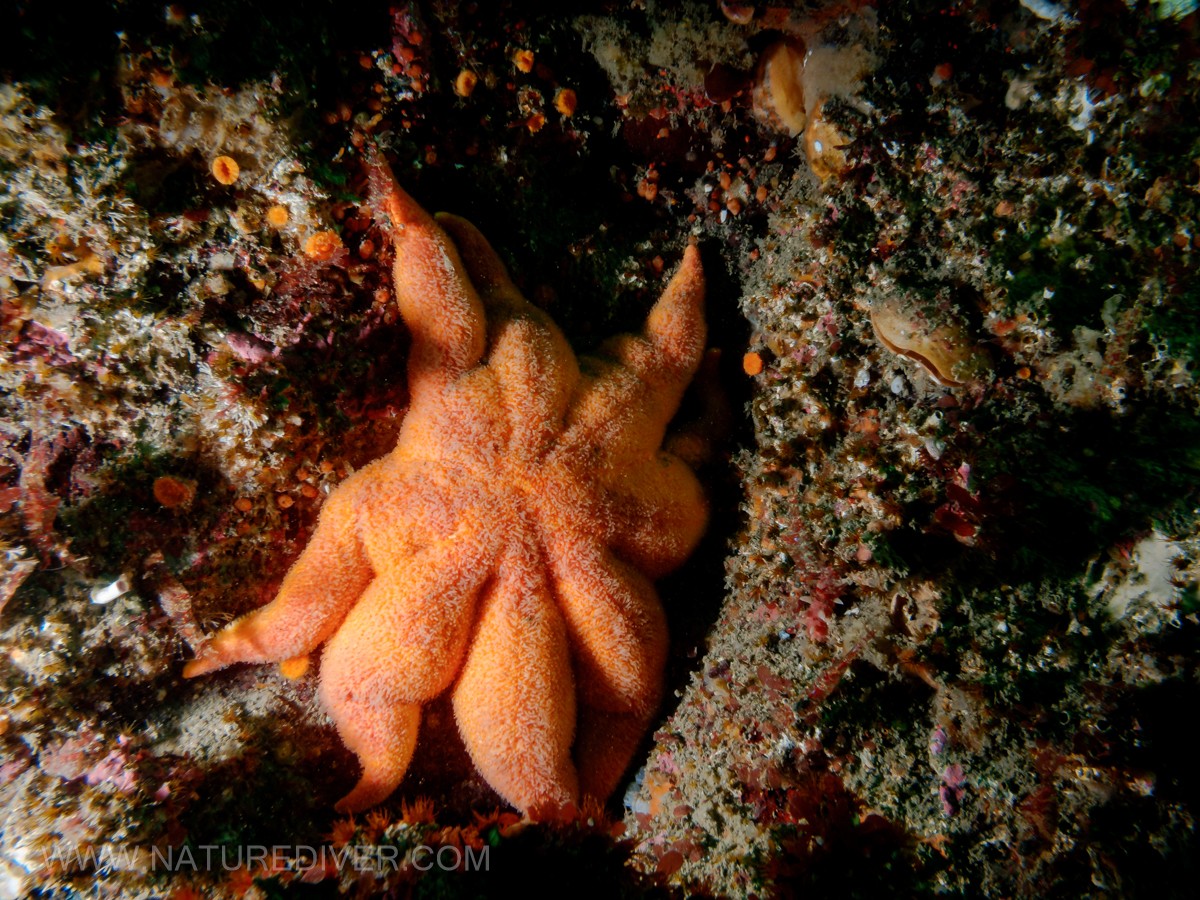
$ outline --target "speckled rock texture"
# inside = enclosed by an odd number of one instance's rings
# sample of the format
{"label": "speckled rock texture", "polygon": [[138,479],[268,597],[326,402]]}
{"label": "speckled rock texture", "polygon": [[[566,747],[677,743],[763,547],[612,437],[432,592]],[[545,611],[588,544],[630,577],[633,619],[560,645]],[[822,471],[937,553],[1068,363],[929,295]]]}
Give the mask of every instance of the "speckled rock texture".
{"label": "speckled rock texture", "polygon": [[[1198,701],[1200,280],[1200,88],[1195,0],[914,0],[870,3],[590,2],[572,10],[529,0],[485,4],[293,2],[285,15],[254,16],[224,0],[197,7],[135,0],[85,11],[18,3],[0,79],[0,897],[480,896],[541,882],[596,896],[1185,896],[1196,879],[1198,786],[1185,724]],[[316,700],[316,673],[245,667],[186,684],[182,665],[217,627],[268,601],[312,532],[323,499],[350,474],[391,449],[408,405],[408,336],[392,297],[390,244],[369,200],[364,156],[374,143],[421,206],[466,216],[493,240],[525,296],[550,314],[579,353],[641,322],[692,237],[706,269],[711,361],[679,412],[705,451],[711,528],[692,563],[658,584],[672,631],[667,698],[621,796],[524,822],[473,773],[447,704],[430,706],[407,780],[389,804],[350,819],[331,810],[358,773]]]}

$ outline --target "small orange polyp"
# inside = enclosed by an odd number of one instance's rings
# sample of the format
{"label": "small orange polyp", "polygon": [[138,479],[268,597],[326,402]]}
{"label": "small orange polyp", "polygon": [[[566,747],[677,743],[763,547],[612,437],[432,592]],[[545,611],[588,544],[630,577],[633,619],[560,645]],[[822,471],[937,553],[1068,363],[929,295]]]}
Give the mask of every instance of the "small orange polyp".
{"label": "small orange polyp", "polygon": [[311,258],[320,261],[329,261],[343,245],[337,233],[332,231],[320,231],[309,237],[304,246],[304,253]]}
{"label": "small orange polyp", "polygon": [[528,73],[532,71],[535,57],[532,50],[524,49],[519,49],[512,55],[513,63],[518,70],[524,73]]}
{"label": "small orange polyp", "polygon": [[743,369],[746,375],[753,377],[761,374],[764,368],[764,361],[762,357],[758,352],[750,351],[745,354],[743,358]]}
{"label": "small orange polyp", "polygon": [[464,98],[469,97],[474,90],[478,82],[478,76],[473,72],[467,69],[462,69],[456,78],[454,84],[454,90],[457,95]]}
{"label": "small orange polyp", "polygon": [[211,169],[214,177],[220,184],[228,186],[233,184],[238,180],[240,173],[240,166],[231,156],[218,156],[213,162]]}
{"label": "small orange polyp", "polygon": [[310,658],[308,654],[304,654],[290,658],[279,663],[279,671],[286,678],[290,680],[296,680],[303,676],[308,670],[310,663]]}

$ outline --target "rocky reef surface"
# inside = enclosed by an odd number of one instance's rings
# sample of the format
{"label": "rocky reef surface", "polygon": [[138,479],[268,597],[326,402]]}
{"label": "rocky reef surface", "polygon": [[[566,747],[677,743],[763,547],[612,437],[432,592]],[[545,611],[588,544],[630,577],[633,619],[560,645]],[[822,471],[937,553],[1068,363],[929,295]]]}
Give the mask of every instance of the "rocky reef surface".
{"label": "rocky reef surface", "polygon": [[[924,0],[763,5],[711,2],[480,3],[290,3],[287,15],[252,15],[238,2],[158,5],[137,0],[87,11],[18,3],[11,51],[0,62],[0,803],[0,897],[475,896],[536,878],[596,896],[1183,896],[1196,877],[1199,788],[1185,727],[1198,698],[1200,309],[1200,19],[1191,0]],[[667,701],[623,797],[532,823],[505,809],[470,767],[446,703],[432,704],[414,766],[394,800],[365,816],[337,817],[330,806],[357,774],[315,699],[315,674],[249,666],[191,684],[181,666],[212,629],[269,600],[313,529],[323,497],[351,472],[390,449],[405,412],[407,335],[392,302],[389,243],[367,200],[365,150],[374,143],[420,203],[469,217],[493,240],[521,286],[583,350],[641,321],[689,237],[698,239],[709,280],[708,317],[719,361],[680,414],[708,422],[713,524],[695,560],[660,584],[673,632]]]}

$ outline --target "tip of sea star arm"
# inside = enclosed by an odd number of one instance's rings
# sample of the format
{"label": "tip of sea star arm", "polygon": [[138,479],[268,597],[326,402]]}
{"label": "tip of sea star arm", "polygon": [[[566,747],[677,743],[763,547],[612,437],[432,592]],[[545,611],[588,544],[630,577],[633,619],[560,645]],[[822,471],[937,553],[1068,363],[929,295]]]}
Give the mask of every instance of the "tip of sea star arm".
{"label": "tip of sea star arm", "polygon": [[[650,312],[641,336],[622,335],[607,342],[601,351],[617,361],[590,384],[576,405],[578,409],[574,425],[583,434],[602,427],[610,436],[606,443],[611,455],[632,452],[639,456],[660,446],[667,424],[677,411],[683,394],[703,358],[707,334],[704,312],[705,277],[697,246],[689,243],[679,267]],[[622,413],[614,424],[614,408]]]}
{"label": "tip of sea star arm", "polygon": [[377,704],[364,703],[349,711],[343,709],[342,714],[336,721],[344,742],[358,757],[363,771],[355,787],[334,805],[339,813],[353,813],[375,806],[387,798],[401,782],[411,760],[416,744],[420,718],[420,705],[411,703]]}
{"label": "tip of sea star arm", "polygon": [[391,221],[396,258],[393,275],[398,308],[414,339],[409,367],[414,399],[429,384],[451,380],[480,361],[486,340],[485,310],[452,238],[398,183],[378,150],[372,147],[367,156],[371,201],[378,214]]}
{"label": "tip of sea star arm", "polygon": [[698,248],[694,243],[690,243],[685,249],[682,262],[648,316],[644,334],[657,350],[657,367],[684,371],[689,379],[703,356],[707,334],[704,312],[705,278]]}
{"label": "tip of sea star arm", "polygon": [[335,631],[374,576],[358,533],[358,517],[364,492],[371,490],[378,475],[378,464],[372,464],[354,475],[332,493],[323,506],[317,528],[301,556],[287,574],[274,601],[240,617],[219,631],[184,668],[184,677],[193,678],[236,663],[282,662],[312,651]]}
{"label": "tip of sea star arm", "polygon": [[199,656],[187,662],[183,670],[183,677],[188,679],[202,676],[225,666],[225,662],[217,656],[203,653]]}
{"label": "tip of sea star arm", "polygon": [[185,664],[182,677],[189,679],[205,675],[240,661],[237,657],[236,648],[239,643],[236,636],[240,622],[236,621],[213,637],[199,651],[196,657]]}
{"label": "tip of sea star arm", "polygon": [[262,633],[257,620],[261,619],[263,610],[258,610],[236,620],[215,635],[201,649],[195,658],[184,665],[183,676],[190,679],[242,662],[258,663],[270,660],[270,636]]}
{"label": "tip of sea star arm", "polygon": [[414,225],[435,228],[432,217],[409,195],[400,187],[391,169],[383,155],[373,144],[368,150],[366,164],[371,205],[375,208],[377,215],[381,213],[386,215],[394,227],[401,228]]}

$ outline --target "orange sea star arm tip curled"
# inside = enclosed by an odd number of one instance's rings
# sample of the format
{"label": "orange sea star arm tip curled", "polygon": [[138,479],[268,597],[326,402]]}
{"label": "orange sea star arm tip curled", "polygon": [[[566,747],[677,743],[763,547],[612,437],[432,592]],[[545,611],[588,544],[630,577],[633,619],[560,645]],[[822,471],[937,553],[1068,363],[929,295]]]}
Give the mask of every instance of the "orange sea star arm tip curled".
{"label": "orange sea star arm tip curled", "polygon": [[415,749],[423,704],[449,689],[460,734],[479,772],[507,801],[524,810],[579,801],[581,793],[605,797],[614,789],[658,707],[667,647],[666,621],[650,578],[676,567],[694,549],[708,518],[703,492],[687,465],[661,449],[665,429],[704,353],[703,270],[693,241],[639,336],[612,340],[610,356],[582,368],[552,320],[520,296],[488,242],[469,222],[450,215],[430,216],[397,186],[381,159],[370,163],[373,201],[392,220],[397,303],[413,337],[409,363],[411,403],[394,452],[356,474],[330,495],[309,545],[289,572],[275,601],[221,630],[183,673],[192,678],[233,663],[293,660],[323,644],[319,694],[342,739],[364,767],[358,786],[336,805],[343,812],[364,809],[386,798],[401,782]]}

